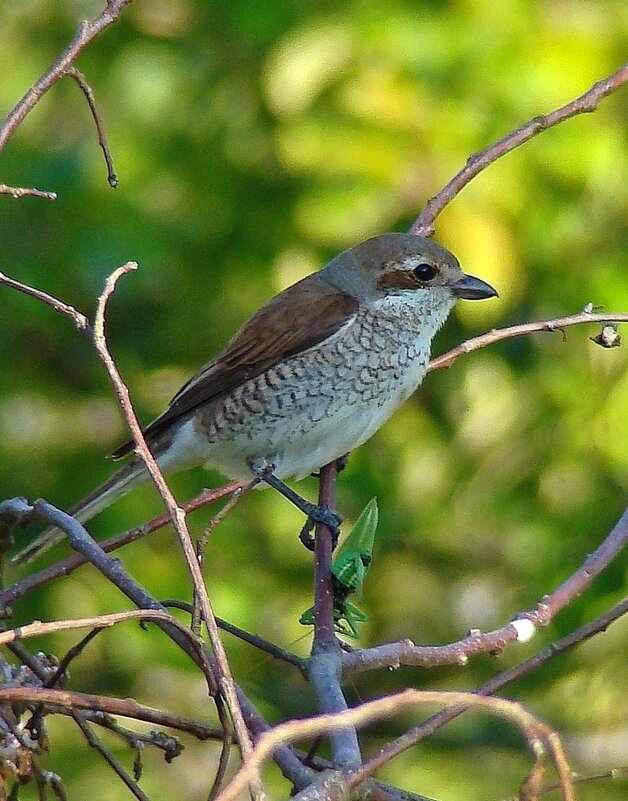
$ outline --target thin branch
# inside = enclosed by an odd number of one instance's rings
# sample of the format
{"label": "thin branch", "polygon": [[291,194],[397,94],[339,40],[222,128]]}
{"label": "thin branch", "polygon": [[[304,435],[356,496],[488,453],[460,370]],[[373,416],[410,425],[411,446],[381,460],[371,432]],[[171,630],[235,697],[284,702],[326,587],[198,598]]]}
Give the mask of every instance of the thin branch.
{"label": "thin branch", "polygon": [[[112,273],[106,281],[105,288],[98,302],[94,326],[94,343],[112,382],[126,420],[134,439],[138,456],[142,459],[166,506],[178,535],[183,549],[187,566],[192,578],[195,592],[199,598],[204,619],[215,654],[220,690],[227,703],[236,733],[243,760],[246,764],[253,746],[246,728],[238,701],[235,685],[227,659],[190,534],[187,527],[185,512],[177,503],[147,445],[132,405],[129,392],[120,375],[108,349],[105,336],[105,314],[108,301],[115,288],[117,281],[125,274],[138,268],[136,262],[128,262]],[[253,771],[252,788],[254,798],[261,800],[265,798],[260,779]]]}
{"label": "thin branch", "polygon": [[624,65],[613,74],[595,83],[589,90],[579,97],[546,115],[537,116],[484,150],[470,156],[462,170],[456,174],[438,194],[430,199],[421,213],[410,228],[410,233],[423,236],[430,236],[434,230],[433,224],[435,219],[466,185],[483,170],[498,159],[528,141],[539,133],[567,120],[574,116],[595,111],[602,99],[619,88],[628,81],[628,65]]}
{"label": "thin branch", "polygon": [[345,675],[376,669],[406,665],[429,667],[446,664],[465,664],[471,656],[483,653],[499,653],[510,643],[522,639],[519,621],[530,621],[528,639],[533,633],[535,628],[545,625],[587,588],[600,573],[621,552],[628,542],[628,507],[614,528],[596,550],[588,556],[579,568],[551,593],[547,595],[531,610],[518,614],[515,619],[501,628],[485,634],[476,629],[460,641],[442,646],[417,646],[409,640],[359,650],[342,656],[343,670]]}
{"label": "thin branch", "polygon": [[0,151],[2,151],[10,138],[27,115],[37,104],[49,89],[57,83],[66,73],[80,53],[104,30],[117,21],[121,12],[133,0],[107,0],[106,6],[100,14],[91,22],[85,20],[80,23],[73,39],[55,62],[33,85],[10,112],[0,126]]}
{"label": "thin branch", "polygon": [[31,196],[43,199],[52,200],[57,200],[57,193],[48,191],[40,190],[33,187],[15,187],[0,183],[0,194],[8,194],[17,199],[28,196]]}
{"label": "thin branch", "polygon": [[[300,670],[303,674],[307,674],[307,660],[273,643],[258,635],[249,632],[217,616],[217,621],[219,628],[269,655],[274,658],[292,665]],[[193,612],[193,605],[177,599],[166,599],[161,602],[166,607],[172,607],[180,609],[190,614]]]}
{"label": "thin branch", "polygon": [[11,278],[0,272],[0,283],[36,299],[49,306],[57,312],[68,316],[75,324],[79,331],[86,333],[91,337],[92,331],[88,318],[73,307],[42,291]]}
{"label": "thin branch", "polygon": [[[245,786],[249,779],[249,773],[255,765],[258,769],[273,751],[276,745],[344,728],[348,725],[360,727],[420,705],[435,704],[450,706],[469,705],[510,720],[521,728],[534,754],[546,749],[552,758],[560,779],[565,801],[574,801],[568,765],[560,740],[551,728],[536,718],[518,703],[504,699],[497,699],[461,692],[421,691],[410,689],[400,693],[365,703],[357,707],[338,713],[320,715],[307,719],[289,721],[278,725],[271,731],[261,736],[257,743],[250,763],[242,768],[219,797],[219,801],[232,801]],[[365,767],[348,775],[345,780],[345,792],[356,787],[370,775]]]}
{"label": "thin branch", "polygon": [[58,686],[67,678],[67,673],[69,666],[73,660],[79,657],[95,638],[99,634],[105,629],[103,628],[94,628],[78,642],[70,648],[68,650],[60,661],[56,671],[44,682],[43,686],[47,688],[54,688]]}
{"label": "thin branch", "polygon": [[[121,726],[114,717],[103,712],[83,712],[82,715],[88,720],[114,734],[131,747],[137,749],[144,744],[163,751],[165,760],[170,763],[183,752],[183,747],[179,739],[175,736],[166,734],[160,730],[151,729],[147,732],[136,732]],[[217,739],[222,738],[222,731],[216,728]]]}
{"label": "thin branch", "polygon": [[75,716],[74,719],[78,727],[83,734],[89,746],[95,749],[107,763],[130,791],[139,801],[150,801],[149,797],[143,792],[136,781],[132,778],[119,762],[102,743],[92,730],[88,723],[79,716]]}
{"label": "thin branch", "polygon": [[88,710],[137,720],[186,732],[201,740],[222,738],[222,732],[215,727],[208,726],[172,713],[165,710],[161,710],[141,704],[131,698],[120,699],[111,697],[66,690],[31,687],[0,687],[0,702],[10,704],[43,704],[48,708],[66,711]]}
{"label": "thin branch", "polygon": [[[236,490],[222,507],[212,518],[201,535],[197,540],[195,544],[195,550],[200,569],[202,569],[204,557],[204,552],[210,537],[218,525],[229,513],[233,509],[240,499],[245,491],[248,491],[259,483],[260,479],[255,478],[244,487]],[[198,635],[200,634],[202,613],[201,615],[200,600],[198,595],[194,593],[194,601],[191,615],[192,619],[191,628]]]}
{"label": "thin branch", "polygon": [[501,341],[537,332],[551,332],[560,331],[571,326],[587,323],[613,323],[628,322],[628,313],[593,314],[586,311],[560,318],[511,326],[500,329],[494,329],[482,335],[469,339],[442,355],[430,361],[428,372],[438,369],[450,367],[460,356],[468,354],[476,350]]}
{"label": "thin branch", "polygon": [[199,562],[202,566],[204,556],[204,552],[210,537],[218,525],[236,505],[244,494],[261,482],[259,478],[255,478],[244,486],[238,486],[231,494],[231,496],[219,511],[214,515],[205,528],[201,537],[197,540],[195,548]]}
{"label": "thin branch", "polygon": [[[608,612],[573,632],[522,663],[501,673],[482,685],[475,691],[478,695],[491,696],[513,682],[527,676],[552,660],[558,655],[567,651],[602,631],[628,612],[628,600],[619,604]],[[384,746],[368,763],[370,776],[384,764],[431,735],[438,729],[468,710],[467,704],[446,709],[432,716],[400,737]]]}
{"label": "thin branch", "polygon": [[[574,785],[579,785],[588,784],[596,782],[609,781],[614,781],[618,779],[624,779],[628,778],[628,768],[615,768],[603,773],[586,776],[574,775],[572,781]],[[539,798],[560,788],[559,784],[555,783],[540,788],[538,794]],[[512,799],[512,801],[517,801],[517,799]]]}
{"label": "thin branch", "polygon": [[155,609],[141,609],[76,619],[68,619],[47,622],[37,621],[30,624],[9,630],[0,633],[0,645],[22,639],[54,633],[61,631],[83,628],[103,629],[131,620],[153,620],[165,621],[177,627],[184,633],[188,634],[189,630],[168,612]]}
{"label": "thin branch", "polygon": [[[85,564],[89,564],[89,560],[81,554],[75,554],[19,581],[0,591],[0,609],[8,607],[17,600],[33,590],[55,580],[60,577],[66,577],[79,567]],[[171,523],[171,516],[166,513],[128,531],[98,543],[105,553],[109,553],[123,546],[133,542]],[[197,510],[238,490],[242,485],[236,481],[225,486],[203,491],[195,498],[182,505],[186,513]]]}
{"label": "thin branch", "polygon": [[528,619],[536,626],[544,626],[561,610],[586,589],[600,573],[628,544],[628,506],[609,535],[597,549],[589,555],[579,570],[573,574],[555,590],[550,594],[544,597],[534,609],[517,617]]}
{"label": "thin branch", "polygon": [[94,94],[92,89],[84,75],[75,66],[69,66],[64,71],[65,75],[74,79],[82,91],[88,104],[97,132],[99,145],[102,149],[107,169],[107,178],[109,185],[113,188],[117,187],[119,182],[116,174],[110,149],[105,134],[103,121],[96,105]]}

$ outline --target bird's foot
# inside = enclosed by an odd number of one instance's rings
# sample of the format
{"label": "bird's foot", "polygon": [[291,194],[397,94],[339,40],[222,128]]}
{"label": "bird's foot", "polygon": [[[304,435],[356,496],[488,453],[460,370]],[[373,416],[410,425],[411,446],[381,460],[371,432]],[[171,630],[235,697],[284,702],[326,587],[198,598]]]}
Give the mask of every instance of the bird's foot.
{"label": "bird's foot", "polygon": [[251,469],[254,475],[279,492],[305,514],[308,518],[300,534],[300,538],[304,545],[312,551],[314,539],[311,533],[315,525],[320,524],[327,526],[331,530],[333,548],[335,548],[339,537],[342,519],[327,506],[319,506],[308,501],[293,490],[273,474],[274,465],[265,463],[264,465],[252,464]]}
{"label": "bird's foot", "polygon": [[305,547],[310,551],[314,551],[315,538],[312,532],[317,524],[325,525],[331,531],[332,545],[332,550],[336,549],[340,533],[340,525],[343,519],[329,507],[310,504],[310,510],[306,521],[300,533],[299,538]]}

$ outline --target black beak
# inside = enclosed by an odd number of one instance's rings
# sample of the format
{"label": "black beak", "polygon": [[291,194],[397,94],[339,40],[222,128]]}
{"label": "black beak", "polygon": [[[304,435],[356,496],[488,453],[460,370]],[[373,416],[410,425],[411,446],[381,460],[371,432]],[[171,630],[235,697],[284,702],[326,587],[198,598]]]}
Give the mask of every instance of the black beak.
{"label": "black beak", "polygon": [[498,297],[498,293],[491,285],[472,275],[464,274],[452,287],[453,294],[460,298],[472,300],[487,299],[493,297]]}

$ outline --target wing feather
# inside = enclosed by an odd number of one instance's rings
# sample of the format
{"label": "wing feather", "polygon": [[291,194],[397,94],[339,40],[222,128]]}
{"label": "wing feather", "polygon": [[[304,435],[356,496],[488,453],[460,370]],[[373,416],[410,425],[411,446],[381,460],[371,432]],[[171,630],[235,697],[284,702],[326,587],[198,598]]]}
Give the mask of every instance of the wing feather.
{"label": "wing feather", "polygon": [[[246,380],[256,377],[282,360],[304,352],[332,335],[352,319],[359,304],[352,296],[340,292],[322,281],[316,273],[291,286],[272,299],[245,323],[223,352],[199,370],[175,395],[164,412],[145,429],[144,433],[149,439],[197,407],[223,396]],[[131,440],[114,452],[113,457],[119,458],[131,452],[135,444]]]}

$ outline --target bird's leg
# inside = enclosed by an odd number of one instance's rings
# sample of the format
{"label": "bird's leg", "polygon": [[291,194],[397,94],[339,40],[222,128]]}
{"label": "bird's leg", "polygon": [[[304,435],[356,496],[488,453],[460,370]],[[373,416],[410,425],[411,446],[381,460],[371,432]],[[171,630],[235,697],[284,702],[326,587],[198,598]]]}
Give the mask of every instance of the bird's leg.
{"label": "bird's leg", "polygon": [[341,472],[347,467],[349,459],[349,453],[345,453],[345,454],[339,457],[336,461],[336,465],[337,473]]}
{"label": "bird's leg", "polygon": [[[349,458],[349,452],[340,457],[336,461],[336,466],[337,474],[341,472],[347,467]],[[320,478],[320,471],[317,471],[310,474],[313,478]]]}
{"label": "bird's leg", "polygon": [[319,506],[308,501],[293,490],[273,474],[274,465],[268,464],[261,466],[253,462],[250,466],[254,475],[275,489],[305,514],[308,518],[300,534],[300,539],[307,548],[313,551],[313,539],[310,534],[315,524],[323,524],[331,530],[334,546],[338,539],[342,518],[327,506]]}

